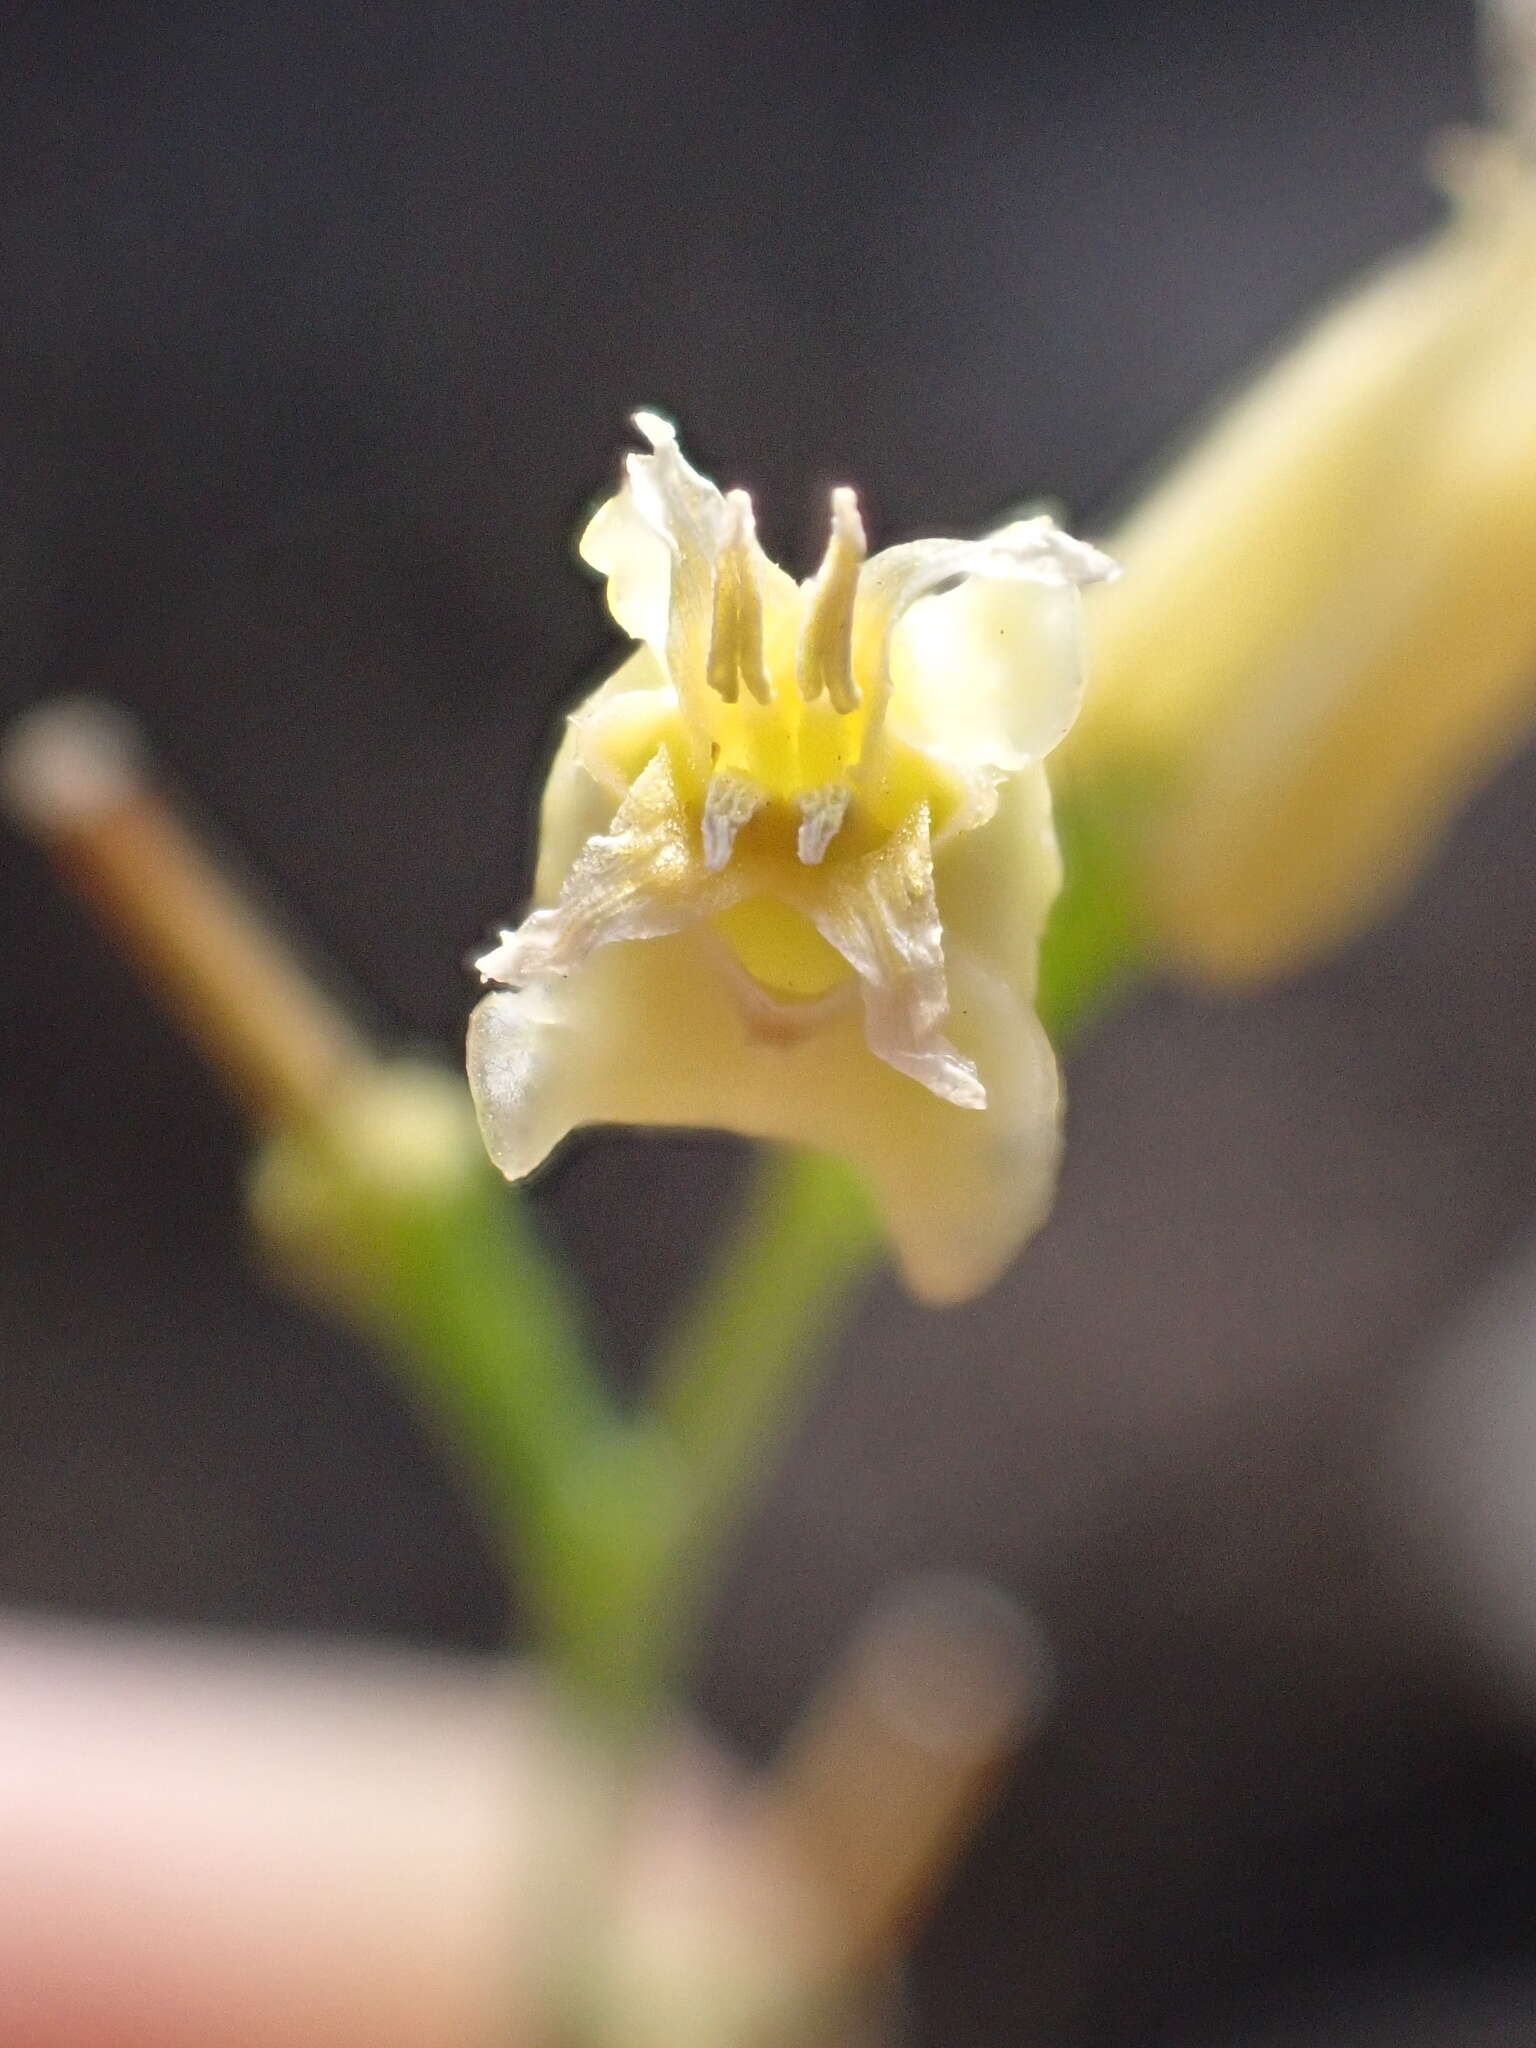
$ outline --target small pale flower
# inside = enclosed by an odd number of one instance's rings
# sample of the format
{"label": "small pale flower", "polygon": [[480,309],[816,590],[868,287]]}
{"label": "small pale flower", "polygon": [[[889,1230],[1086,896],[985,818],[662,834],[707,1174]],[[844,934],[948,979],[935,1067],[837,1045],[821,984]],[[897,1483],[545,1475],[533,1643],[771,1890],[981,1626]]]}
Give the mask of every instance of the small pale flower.
{"label": "small pale flower", "polygon": [[838,1151],[861,1168],[879,1201],[911,1287],[928,1300],[962,1298],[989,1284],[1048,1209],[1059,1147],[1056,1064],[1032,1006],[1039,936],[1060,875],[1042,761],[1070,725],[1080,700],[1078,585],[1110,573],[1108,559],[1036,516],[977,541],[921,540],[869,557],[855,494],[834,491],[826,555],[813,578],[799,584],[762,553],[746,493],[722,493],[686,463],[665,420],[636,415],[651,452],[629,456],[623,487],[597,511],[581,540],[583,558],[605,576],[612,615],[639,646],[572,716],[545,793],[533,909],[476,964],[486,980],[508,985],[481,1002],[470,1025],[469,1073],[489,1151],[510,1179],[529,1174],[573,1127],[595,1123],[716,1127]]}

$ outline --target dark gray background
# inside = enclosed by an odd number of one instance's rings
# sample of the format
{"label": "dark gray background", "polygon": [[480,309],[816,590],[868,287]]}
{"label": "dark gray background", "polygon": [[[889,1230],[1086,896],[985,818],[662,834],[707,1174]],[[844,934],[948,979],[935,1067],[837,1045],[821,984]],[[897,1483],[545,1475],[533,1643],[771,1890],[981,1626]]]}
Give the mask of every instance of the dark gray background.
{"label": "dark gray background", "polygon": [[[569,540],[639,401],[673,407],[700,462],[755,489],[768,542],[806,566],[829,480],[857,479],[879,538],[969,528],[1042,491],[1099,531],[1161,447],[1326,291],[1432,217],[1419,165],[1429,132],[1476,109],[1469,9],[1452,3],[768,5],[96,6],[53,0],[0,23],[0,709],[86,687],[133,706],[180,785],[399,1034],[453,1052],[472,993],[459,961],[524,884],[529,796],[558,708],[612,645]],[[750,1747],[772,1738],[875,1587],[907,1565],[977,1564],[1034,1605],[1059,1659],[1058,1709],[925,1947],[915,1979],[920,2038],[950,2048],[1155,2048],[1234,2041],[1525,2044],[1533,2038],[1533,1761],[1413,1544],[1414,1500],[1388,1454],[1435,1331],[1536,1211],[1530,766],[1477,805],[1426,888],[1392,925],[1294,988],[1235,1007],[1156,993],[1099,1034],[1074,1064],[1070,1162],[1057,1219],[1004,1287],[972,1309],[935,1319],[880,1289],[741,1554],[700,1685],[719,1726]],[[236,1192],[246,1146],[223,1101],[29,848],[7,840],[1,877],[0,1600],[94,1614],[491,1644],[497,1585],[450,1484],[373,1363],[272,1293],[248,1258]],[[632,1365],[706,1238],[732,1159],[724,1145],[603,1142],[576,1154],[539,1200],[594,1282],[618,1359]]]}

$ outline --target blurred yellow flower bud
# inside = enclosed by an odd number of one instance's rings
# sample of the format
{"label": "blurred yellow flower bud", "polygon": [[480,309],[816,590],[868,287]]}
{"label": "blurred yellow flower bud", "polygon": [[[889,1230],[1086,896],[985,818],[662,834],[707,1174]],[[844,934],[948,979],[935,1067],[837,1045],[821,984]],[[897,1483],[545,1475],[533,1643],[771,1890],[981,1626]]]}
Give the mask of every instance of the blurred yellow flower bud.
{"label": "blurred yellow flower bud", "polygon": [[1135,512],[1112,543],[1128,574],[1092,621],[1093,698],[1062,762],[1077,786],[1140,787],[1148,820],[1141,880],[1157,938],[1190,969],[1221,983],[1259,979],[1294,967],[1358,929],[1414,875],[1455,806],[1522,736],[1536,711],[1536,174],[1508,142],[1458,137],[1444,151],[1456,214],[1432,240],[1345,300],[1237,401]]}
{"label": "blurred yellow flower bud", "polygon": [[1110,562],[1040,516],[976,541],[918,541],[869,558],[854,493],[834,491],[828,549],[816,576],[799,585],[761,552],[745,492],[721,493],[687,464],[666,421],[642,412],[636,422],[649,444],[582,536],[583,557],[606,578],[611,612],[639,647],[572,716],[544,796],[533,910],[477,964],[485,980],[508,985],[478,1006],[469,1029],[469,1074],[489,1152],[509,1179],[527,1175],[572,1128],[596,1122],[722,1128],[843,1153],[870,1179],[913,1291],[933,1301],[967,1296],[992,1281],[1049,1207],[1059,1143],[1056,1064],[1032,1006],[1040,932],[1060,877],[1042,760],[1072,723],[1080,697],[1078,585],[1110,573]]}

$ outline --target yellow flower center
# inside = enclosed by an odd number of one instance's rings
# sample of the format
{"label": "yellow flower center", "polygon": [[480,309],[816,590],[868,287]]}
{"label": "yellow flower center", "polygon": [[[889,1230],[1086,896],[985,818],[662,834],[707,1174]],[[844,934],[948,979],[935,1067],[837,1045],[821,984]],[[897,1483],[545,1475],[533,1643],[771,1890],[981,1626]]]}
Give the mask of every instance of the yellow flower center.
{"label": "yellow flower center", "polygon": [[818,892],[849,866],[874,854],[921,806],[939,834],[968,796],[964,782],[950,767],[884,727],[881,685],[883,619],[861,619],[858,602],[866,539],[853,491],[834,491],[830,539],[817,574],[798,587],[761,556],[750,501],[744,492],[730,492],[711,574],[695,556],[683,569],[707,594],[709,631],[702,673],[708,689],[621,695],[606,708],[595,743],[622,783],[628,786],[665,747],[675,792],[709,870],[734,869],[748,893],[708,919],[743,967],[770,994],[784,1001],[815,1000],[850,978],[852,970],[806,914]]}
{"label": "yellow flower center", "polygon": [[815,928],[805,916],[774,895],[765,892],[715,914],[710,923],[744,970],[772,997],[782,1002],[815,1001],[852,978],[848,963]]}

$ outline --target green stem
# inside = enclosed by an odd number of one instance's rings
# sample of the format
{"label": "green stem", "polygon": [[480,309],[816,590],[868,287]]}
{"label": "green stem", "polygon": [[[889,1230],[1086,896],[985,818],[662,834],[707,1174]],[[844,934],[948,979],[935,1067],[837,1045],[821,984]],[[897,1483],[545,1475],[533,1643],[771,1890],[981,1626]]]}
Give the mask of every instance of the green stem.
{"label": "green stem", "polygon": [[406,1357],[427,1373],[422,1389],[480,1475],[492,1521],[506,1546],[508,1569],[529,1587],[540,1635],[555,1671],[613,1743],[637,1740],[663,1692],[667,1644],[654,1601],[678,1542],[680,1477],[677,1460],[660,1426],[648,1416],[626,1423],[593,1373],[548,1257],[535,1243],[525,1207],[486,1171],[449,1203],[412,1215],[398,1236],[401,1257],[392,1294]]}
{"label": "green stem", "polygon": [[263,1148],[252,1187],[253,1213],[262,1234],[356,1321],[387,1342],[407,1389],[463,1467],[503,1557],[528,1590],[540,1640],[565,1680],[601,1715],[617,1710],[644,1648],[639,1587],[655,1576],[654,1550],[666,1542],[674,1521],[675,1465],[655,1424],[629,1424],[619,1414],[593,1361],[557,1265],[539,1243],[526,1204],[506,1189],[486,1160],[463,1087],[448,1075],[404,1061],[369,1067],[340,1093],[324,1125],[282,1135]]}
{"label": "green stem", "polygon": [[573,1314],[534,1235],[524,1207],[484,1170],[434,1198],[412,1200],[377,1218],[379,1244],[392,1247],[385,1305],[399,1357],[427,1411],[445,1429],[470,1469],[491,1524],[519,1561],[542,1627],[564,1659],[589,1628],[591,1566],[587,1558],[599,1503],[625,1469],[625,1430],[590,1365]]}
{"label": "green stem", "polygon": [[763,1153],[738,1221],[666,1344],[656,1375],[651,1408],[674,1446],[686,1473],[686,1502],[670,1555],[658,1560],[664,1581],[652,1589],[651,1606],[669,1636],[672,1658],[681,1655],[732,1525],[750,1500],[803,1405],[830,1342],[849,1310],[853,1291],[875,1268],[883,1241],[871,1203],[856,1175],[839,1161],[808,1152],[774,1149]]}

